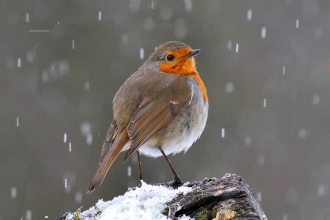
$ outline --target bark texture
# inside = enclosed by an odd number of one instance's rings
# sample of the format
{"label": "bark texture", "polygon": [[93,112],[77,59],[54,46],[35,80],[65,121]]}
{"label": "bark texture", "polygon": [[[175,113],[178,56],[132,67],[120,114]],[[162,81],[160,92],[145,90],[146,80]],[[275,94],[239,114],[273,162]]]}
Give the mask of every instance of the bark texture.
{"label": "bark texture", "polygon": [[205,179],[202,181],[195,181],[190,183],[186,183],[183,185],[194,188],[192,192],[185,195],[181,195],[176,198],[167,204],[167,208],[164,211],[169,218],[175,219],[184,214],[193,217],[197,220],[199,219],[208,220],[239,220],[243,219],[260,220],[268,220],[256,198],[248,186],[241,177],[235,174],[225,174],[225,176],[220,179],[214,178]]}

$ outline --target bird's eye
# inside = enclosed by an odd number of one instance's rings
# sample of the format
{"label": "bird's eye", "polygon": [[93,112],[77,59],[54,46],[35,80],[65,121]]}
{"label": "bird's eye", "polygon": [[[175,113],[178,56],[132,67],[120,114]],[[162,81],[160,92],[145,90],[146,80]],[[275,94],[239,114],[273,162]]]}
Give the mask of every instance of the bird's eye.
{"label": "bird's eye", "polygon": [[171,55],[167,55],[166,59],[169,61],[172,61],[174,58],[174,56],[170,54]]}

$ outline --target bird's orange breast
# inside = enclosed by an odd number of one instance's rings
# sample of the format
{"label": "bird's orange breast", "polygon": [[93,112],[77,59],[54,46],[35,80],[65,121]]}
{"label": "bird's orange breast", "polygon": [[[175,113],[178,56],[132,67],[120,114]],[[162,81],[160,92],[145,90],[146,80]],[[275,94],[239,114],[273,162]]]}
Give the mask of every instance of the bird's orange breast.
{"label": "bird's orange breast", "polygon": [[202,95],[205,101],[208,102],[208,100],[207,91],[204,83],[199,75],[197,71],[194,57],[186,57],[186,55],[193,49],[189,48],[179,48],[181,49],[171,50],[166,53],[174,55],[175,59],[173,61],[169,61],[165,60],[159,63],[158,66],[160,71],[171,74],[178,74],[187,75],[193,77],[195,80],[197,85],[200,89],[202,93]]}
{"label": "bird's orange breast", "polygon": [[202,95],[205,101],[208,102],[208,100],[207,91],[204,83],[198,73],[197,73],[193,75],[191,75],[195,80],[197,84],[197,85],[200,89],[202,93]]}

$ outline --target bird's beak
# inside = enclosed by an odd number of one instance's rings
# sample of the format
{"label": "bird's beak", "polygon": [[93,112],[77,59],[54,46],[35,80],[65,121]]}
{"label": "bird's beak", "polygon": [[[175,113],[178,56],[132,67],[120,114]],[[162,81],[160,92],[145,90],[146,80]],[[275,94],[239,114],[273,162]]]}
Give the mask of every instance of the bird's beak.
{"label": "bird's beak", "polygon": [[195,49],[191,51],[185,56],[188,58],[194,56],[195,56],[200,53],[201,49]]}

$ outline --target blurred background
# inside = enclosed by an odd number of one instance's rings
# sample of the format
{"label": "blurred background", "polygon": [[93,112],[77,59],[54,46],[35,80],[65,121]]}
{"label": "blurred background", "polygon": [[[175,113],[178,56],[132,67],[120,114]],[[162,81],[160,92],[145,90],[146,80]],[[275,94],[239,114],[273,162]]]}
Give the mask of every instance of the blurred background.
{"label": "blurred background", "polygon": [[[49,1],[41,0],[26,1],[18,0],[0,2],[0,215],[0,219],[53,219],[83,206],[82,210],[86,210],[100,199],[109,200],[124,193],[128,187],[138,185],[137,163],[135,156],[123,164],[124,153],[114,163],[101,187],[89,195],[85,194],[89,182],[97,168],[102,144],[112,117],[112,99],[121,85],[148,57],[158,45],[170,40],[179,40],[203,51],[196,58],[198,70],[207,87],[210,101],[209,117],[204,133],[187,153],[169,157],[184,181],[201,180],[206,177],[221,177],[226,173],[235,173],[243,177],[257,196],[266,214],[269,219],[330,219],[330,198],[329,194],[330,170],[330,76],[329,68],[330,48],[330,0],[283,0],[279,1],[263,0],[245,1],[237,0],[225,1],[213,0],[203,1],[183,0],[160,1],[154,0],[97,1],[77,0]],[[145,182],[151,183],[172,181],[173,176],[163,158],[154,159],[142,156],[142,167]]]}

